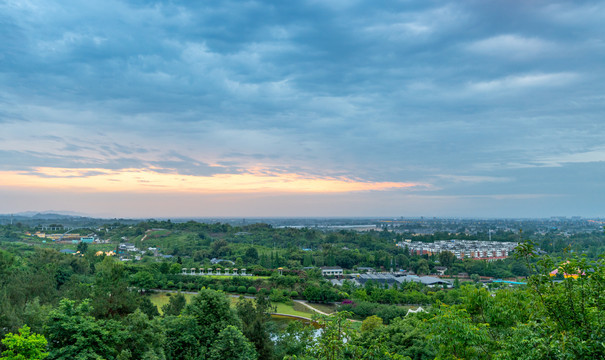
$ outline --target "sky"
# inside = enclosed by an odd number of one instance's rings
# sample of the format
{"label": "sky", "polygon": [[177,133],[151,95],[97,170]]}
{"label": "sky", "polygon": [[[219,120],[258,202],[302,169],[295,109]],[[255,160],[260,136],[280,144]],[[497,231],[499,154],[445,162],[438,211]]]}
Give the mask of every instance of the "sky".
{"label": "sky", "polygon": [[396,1],[317,0],[299,1],[213,1],[7,0],[0,2],[0,213],[59,210],[109,217],[281,216],[285,217],[372,216],[504,217],[605,216],[605,2],[520,0]]}

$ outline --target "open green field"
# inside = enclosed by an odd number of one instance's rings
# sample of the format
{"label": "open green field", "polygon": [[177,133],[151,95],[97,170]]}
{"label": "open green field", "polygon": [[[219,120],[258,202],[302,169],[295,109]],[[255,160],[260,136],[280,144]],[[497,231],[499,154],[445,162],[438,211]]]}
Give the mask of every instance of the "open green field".
{"label": "open green field", "polygon": [[168,230],[162,229],[164,230],[149,231],[147,232],[147,236],[150,237],[161,237],[170,235],[172,232],[169,230]]}
{"label": "open green field", "polygon": [[336,305],[330,304],[310,303],[306,303],[310,306],[320,311],[324,312],[328,314],[332,314],[332,313],[336,312]]}
{"label": "open green field", "polygon": [[[155,293],[150,295],[150,299],[153,304],[157,307],[161,315],[162,313],[162,309],[161,311],[162,306],[163,306],[169,303],[170,297],[171,296],[176,295],[176,293]],[[192,294],[183,293],[182,295],[184,295],[187,302],[188,303],[190,302],[192,297],[196,295]]]}
{"label": "open green field", "polygon": [[[313,314],[313,311],[299,304],[289,305],[282,303],[273,303],[271,304],[277,308],[276,312],[279,313],[304,317],[310,318]],[[152,303],[158,307],[158,309],[162,314],[161,307],[169,303],[170,297],[175,295],[175,293],[155,293],[150,295],[150,299]],[[229,298],[232,306],[234,306],[239,301],[239,297],[230,296]],[[190,294],[184,293],[187,303],[189,303],[194,294]]]}
{"label": "open green field", "polygon": [[278,308],[275,312],[283,314],[299,316],[309,318],[311,318],[313,314],[313,311],[297,303],[290,305],[282,303],[271,303]]}
{"label": "open green field", "polygon": [[[34,246],[45,248],[54,249],[58,251],[65,249],[70,249],[76,251],[77,247],[77,244],[69,243],[63,243],[55,242],[48,240],[44,243],[42,239],[38,240],[36,239],[28,238],[23,241],[23,243]],[[115,250],[116,247],[115,244],[104,244],[92,243],[88,245],[88,249],[95,251],[108,251]]]}

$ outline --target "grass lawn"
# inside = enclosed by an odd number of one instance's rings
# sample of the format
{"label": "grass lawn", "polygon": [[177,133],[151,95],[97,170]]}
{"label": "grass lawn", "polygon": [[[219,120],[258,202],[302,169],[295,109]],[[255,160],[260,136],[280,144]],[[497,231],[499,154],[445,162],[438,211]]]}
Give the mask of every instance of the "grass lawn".
{"label": "grass lawn", "polygon": [[[272,305],[276,307],[275,312],[283,314],[300,316],[304,317],[309,318],[313,315],[313,311],[297,303],[290,305],[282,303],[272,302]],[[239,301],[239,297],[230,297],[231,303],[233,307]]]}
{"label": "grass lawn", "polygon": [[309,303],[308,303],[306,303],[310,306],[320,311],[330,314],[334,313],[336,310],[336,305],[330,304]]}
{"label": "grass lawn", "polygon": [[[78,244],[75,244],[70,241],[64,242],[66,243],[53,241],[50,239],[39,238],[36,236],[29,236],[21,235],[18,241],[14,241],[16,242],[23,243],[29,245],[42,247],[47,248],[53,248],[57,250],[66,249],[75,249]],[[88,249],[109,251],[107,250],[115,250],[116,245],[111,243],[107,244],[93,243],[88,243]]]}
{"label": "grass lawn", "polygon": [[[161,315],[162,313],[161,307],[169,303],[170,297],[176,295],[176,293],[171,293],[169,297],[167,293],[155,293],[150,295],[150,299],[153,304],[157,307]],[[196,295],[192,294],[182,294],[184,295],[187,302],[188,303],[190,302],[192,297]]]}
{"label": "grass lawn", "polygon": [[300,304],[294,303],[294,305],[290,305],[282,303],[271,303],[278,308],[275,312],[283,314],[294,315],[309,318],[311,318],[313,314],[312,310],[309,309]]}
{"label": "grass lawn", "polygon": [[[300,316],[309,318],[313,315],[313,311],[299,304],[289,305],[282,303],[272,303],[272,305],[277,307],[276,312],[284,314]],[[150,295],[150,299],[153,304],[157,306],[160,313],[162,314],[161,307],[169,303],[170,296],[166,293],[155,293]],[[232,306],[236,306],[234,305],[239,301],[239,297],[234,297],[228,296]],[[194,294],[183,294],[188,302],[189,303]],[[177,295],[175,293],[171,293],[171,296]]]}
{"label": "grass lawn", "polygon": [[160,230],[156,231],[151,231],[147,232],[148,238],[151,237],[169,236],[172,232],[169,230]]}

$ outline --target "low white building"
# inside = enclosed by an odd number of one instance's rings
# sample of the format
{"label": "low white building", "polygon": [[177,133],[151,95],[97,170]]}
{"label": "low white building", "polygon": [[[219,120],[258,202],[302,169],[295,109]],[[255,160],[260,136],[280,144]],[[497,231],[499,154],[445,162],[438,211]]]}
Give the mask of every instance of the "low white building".
{"label": "low white building", "polygon": [[118,250],[122,251],[126,251],[133,252],[138,251],[138,248],[135,247],[135,245],[129,243],[119,244]]}
{"label": "low white building", "polygon": [[323,276],[343,276],[343,269],[340,267],[321,267],[322,275]]}

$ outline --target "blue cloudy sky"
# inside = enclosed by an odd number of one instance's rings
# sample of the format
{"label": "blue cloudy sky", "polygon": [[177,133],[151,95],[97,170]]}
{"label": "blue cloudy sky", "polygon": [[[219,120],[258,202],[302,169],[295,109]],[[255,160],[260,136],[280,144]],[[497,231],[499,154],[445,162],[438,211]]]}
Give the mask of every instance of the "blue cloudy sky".
{"label": "blue cloudy sky", "polygon": [[47,209],[76,211],[94,215],[136,217],[185,216],[386,216],[543,217],[557,215],[605,216],[605,1],[517,1],[513,0],[425,1],[99,1],[4,1],[0,5],[0,213]]}

